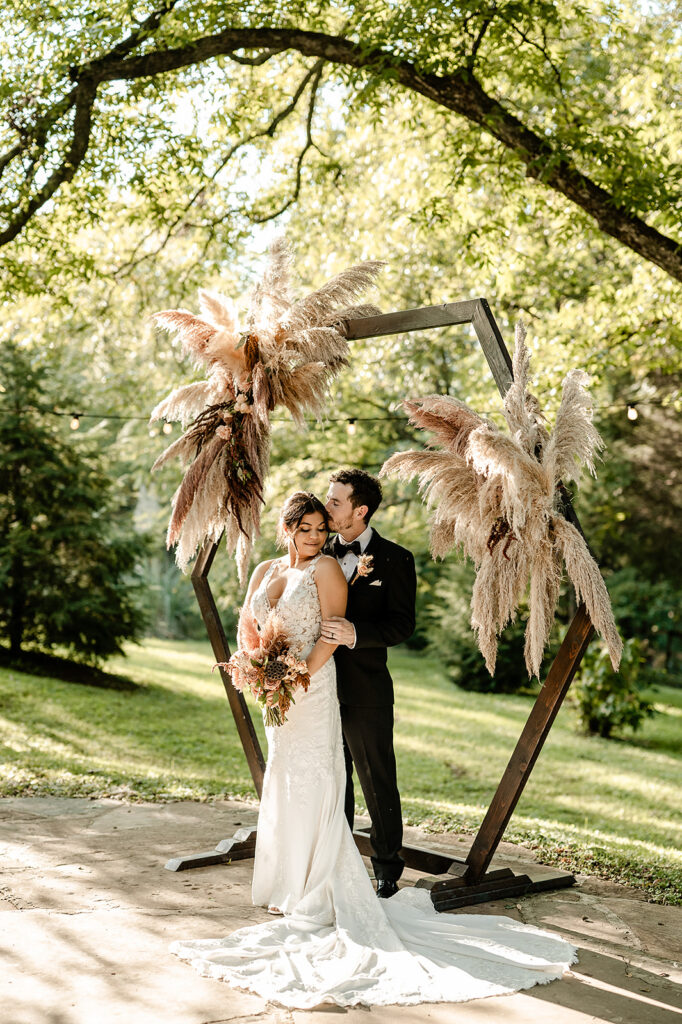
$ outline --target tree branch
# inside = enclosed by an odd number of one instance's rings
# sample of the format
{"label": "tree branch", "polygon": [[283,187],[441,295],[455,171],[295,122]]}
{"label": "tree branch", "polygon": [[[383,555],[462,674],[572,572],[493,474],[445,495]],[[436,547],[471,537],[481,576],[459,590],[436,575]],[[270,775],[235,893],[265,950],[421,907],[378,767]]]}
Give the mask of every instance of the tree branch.
{"label": "tree branch", "polygon": [[[313,81],[306,120],[306,140],[297,158],[294,179],[294,188],[292,194],[275,210],[261,215],[252,213],[250,218],[252,223],[263,224],[275,219],[291,207],[299,197],[302,185],[302,169],[306,154],[312,148],[317,149],[312,137],[312,122],[314,114],[316,95],[325,62],[320,60],[312,71]],[[199,229],[214,228],[222,218],[192,226]]]}
{"label": "tree branch", "polygon": [[543,32],[544,46],[534,40],[521,28],[514,23],[511,19],[501,15],[502,20],[514,32],[529,46],[539,51],[549,66],[556,81],[560,97],[565,104],[564,87],[560,68],[556,65],[551,56],[548,49],[543,26]]}
{"label": "tree branch", "polygon": [[467,66],[470,71],[474,69],[478,52],[488,28],[493,20],[492,17],[487,17],[482,23],[466,60]]}
{"label": "tree branch", "polygon": [[96,77],[96,69],[114,59],[126,57],[145,40],[154,34],[159,27],[163,17],[175,7],[179,0],[165,0],[161,7],[154,11],[145,19],[123,40],[115,46],[105,55],[85,65],[71,67],[68,72],[72,80],[77,81],[84,75]]}
{"label": "tree branch", "polygon": [[33,126],[25,129],[18,143],[0,157],[0,178],[11,161],[28,150],[33,142],[41,152],[45,148],[49,131],[75,104],[78,96],[78,90],[75,86],[61,99],[56,103],[41,117],[37,120]]}
{"label": "tree branch", "polygon": [[[313,80],[310,105],[307,117],[307,137],[310,141],[303,153],[313,144],[310,135],[314,102],[325,62],[319,59],[303,78],[289,103],[277,113],[266,127],[245,137],[230,147],[223,159],[209,177],[208,181],[214,181],[238,151],[259,138],[274,136],[279,125],[293,113],[308,84]],[[137,258],[137,252],[153,232],[148,233],[136,246],[128,261],[115,272],[116,277],[128,272],[147,260],[156,257],[166,246],[177,229],[186,224],[185,216],[206,190],[206,183],[198,188],[185,204],[181,212],[168,227],[163,239],[156,249]],[[297,165],[297,180],[298,186],[295,191],[296,199],[300,191],[300,171],[302,156]],[[286,208],[292,204],[293,200],[287,203]],[[259,219],[258,223],[265,222]],[[273,219],[269,216],[266,220]]]}
{"label": "tree branch", "polygon": [[282,51],[281,49],[265,50],[263,53],[255,57],[251,58],[239,56],[235,53],[230,53],[230,59],[239,64],[249,66],[260,66]]}
{"label": "tree branch", "polygon": [[71,180],[84,157],[89,146],[92,123],[92,113],[96,92],[96,84],[86,78],[75,89],[75,112],[70,145],[61,163],[47,179],[43,186],[9,224],[8,228],[0,233],[0,247],[17,236],[36,211],[40,209],[54,194],[62,184]]}
{"label": "tree branch", "polygon": [[305,157],[309,149],[313,147],[312,130],[312,121],[314,114],[316,94],[321,79],[324,61],[319,61],[314,70],[309,106],[306,121],[306,141],[297,159],[294,190],[292,194],[279,209],[269,214],[256,218],[255,222],[261,224],[265,223],[278,217],[294,204],[300,194],[302,179],[302,168]]}
{"label": "tree branch", "polygon": [[[24,129],[21,141],[0,157],[0,177],[8,164],[17,156],[26,151],[31,142],[37,143],[39,150],[45,147],[49,130],[77,101],[78,89],[74,88],[48,110],[46,114],[31,127]],[[125,57],[142,42],[151,36],[158,28],[163,16],[176,6],[179,0],[167,0],[161,8],[153,12],[131,32],[129,36],[118,44],[104,57],[99,61]],[[82,67],[71,67],[68,76],[76,83],[89,76]],[[92,65],[98,65],[96,60]]]}
{"label": "tree branch", "polygon": [[0,245],[14,238],[36,211],[53,195],[61,181],[70,179],[88,147],[82,132],[90,114],[97,84],[109,81],[130,81],[174,71],[220,56],[233,58],[241,51],[265,50],[270,54],[290,49],[321,60],[378,74],[388,71],[400,85],[463,117],[498,139],[526,166],[526,174],[569,199],[591,216],[605,233],[613,237],[682,282],[682,245],[654,228],[619,204],[608,191],[594,182],[544,138],[527,127],[486,91],[466,66],[444,75],[421,70],[409,61],[381,48],[371,49],[341,37],[289,28],[238,28],[200,38],[177,49],[154,50],[139,56],[120,57],[120,48],[77,70],[79,106],[75,120],[80,124],[66,161],[0,236]]}
{"label": "tree branch", "polygon": [[[84,67],[71,67],[68,75],[77,85],[51,107],[32,127],[25,130],[20,141],[0,157],[0,178],[11,161],[25,153],[33,144],[37,150],[30,164],[35,167],[46,147],[50,129],[76,104],[76,110],[72,143],[61,164],[34,198],[13,218],[5,232],[0,233],[0,247],[15,238],[37,210],[49,200],[63,182],[71,179],[88,149],[91,126],[91,113],[99,79],[96,73],[92,74]],[[92,67],[112,59],[124,58],[157,30],[163,17],[175,7],[179,0],[164,0],[162,6],[153,12],[105,56],[91,63]],[[89,82],[94,86],[87,111],[82,101],[89,95]],[[25,176],[25,184],[32,181],[33,177]]]}

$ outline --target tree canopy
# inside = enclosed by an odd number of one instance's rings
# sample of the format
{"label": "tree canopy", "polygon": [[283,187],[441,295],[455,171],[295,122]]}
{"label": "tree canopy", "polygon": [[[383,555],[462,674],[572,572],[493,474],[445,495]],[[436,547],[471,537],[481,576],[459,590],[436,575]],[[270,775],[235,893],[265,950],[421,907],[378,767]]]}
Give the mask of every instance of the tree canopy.
{"label": "tree canopy", "polygon": [[[195,0],[121,0],[112,4],[27,0],[0,10],[4,36],[0,93],[6,116],[0,135],[1,206],[0,246],[22,237],[36,244],[48,227],[94,223],[107,196],[125,204],[132,219],[171,235],[189,225],[228,241],[240,223],[269,220],[291,207],[311,173],[339,174],[344,140],[323,149],[318,135],[368,116],[377,125],[407,114],[412,132],[429,148],[434,114],[442,115],[448,136],[438,155],[453,184],[472,171],[484,174],[494,163],[513,186],[531,178],[541,190],[555,192],[609,235],[680,282],[682,278],[682,248],[680,244],[679,81],[680,40],[674,3],[640,4],[633,0],[498,0],[454,3],[321,0],[315,6],[298,0],[263,0],[257,4]],[[286,121],[296,128],[297,144],[283,168],[271,143]],[[265,167],[269,181],[256,197],[246,184]],[[140,238],[130,255],[133,262],[144,245]]]}
{"label": "tree canopy", "polygon": [[94,662],[122,651],[122,641],[139,638],[146,622],[139,597],[139,563],[146,549],[143,540],[133,531],[131,496],[125,487],[116,487],[91,440],[75,444],[63,434],[67,425],[41,415],[41,409],[49,410],[55,381],[49,367],[35,362],[10,340],[5,340],[0,356],[0,638],[8,640],[11,656],[20,656],[24,644],[66,648],[79,660]]}
{"label": "tree canopy", "polygon": [[[125,479],[156,523],[161,551],[168,502],[178,479],[170,470],[151,486],[147,470],[170,438],[149,434],[144,417],[170,387],[194,379],[190,363],[155,335],[147,318],[155,309],[195,305],[197,287],[216,287],[235,298],[244,293],[270,236],[284,228],[297,247],[296,276],[303,292],[363,257],[387,260],[377,300],[385,311],[485,295],[507,340],[519,315],[528,324],[538,391],[551,415],[562,375],[574,365],[591,373],[597,414],[612,453],[597,482],[575,498],[579,516],[606,571],[637,571],[636,585],[665,576],[676,589],[681,533],[676,486],[682,471],[675,421],[680,408],[680,123],[678,3],[578,2],[403,3],[264,0],[258,4],[191,0],[23,3],[0,2],[0,259],[6,328],[23,351],[47,351],[62,377],[79,376],[83,418],[79,436],[98,446],[114,477],[125,462]],[[388,454],[415,441],[398,405],[406,395],[445,391],[494,416],[500,402],[472,334],[455,330],[353,343],[352,369],[337,381],[327,419],[304,436],[285,420],[277,422],[261,554],[271,556],[275,512],[280,499],[301,482],[323,493],[328,471],[344,462],[377,470]],[[445,568],[429,559],[422,506],[414,491],[389,484],[381,521],[387,532],[416,551],[422,612],[443,592]],[[159,593],[157,617],[187,621],[193,600],[187,580],[171,595],[168,564],[160,552],[149,589]],[[217,559],[211,576],[223,610],[240,602],[231,564]],[[68,413],[64,391],[52,390],[52,407]],[[626,420],[628,403],[640,411],[637,423]]]}

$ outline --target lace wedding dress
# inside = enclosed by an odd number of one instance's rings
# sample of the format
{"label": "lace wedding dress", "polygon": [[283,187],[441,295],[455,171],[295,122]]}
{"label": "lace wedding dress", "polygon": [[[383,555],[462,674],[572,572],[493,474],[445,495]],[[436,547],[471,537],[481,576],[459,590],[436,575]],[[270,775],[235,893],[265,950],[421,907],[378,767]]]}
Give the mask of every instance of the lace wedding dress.
{"label": "lace wedding dress", "polygon": [[[334,663],[332,658],[312,678],[308,693],[298,695],[284,725],[267,729],[268,757],[260,808],[253,880],[253,904],[279,907],[285,916],[239,930],[224,938],[178,941],[170,949],[205,976],[223,980],[291,1008],[310,1008],[324,1002],[347,1006],[462,1001],[516,991],[559,978],[576,957],[575,948],[555,935],[501,916],[437,914],[426,890],[405,887],[389,900],[378,900],[344,815],[345,772]],[[306,656],[319,636],[321,615],[314,575],[317,558],[288,583],[276,607],[296,652]],[[252,598],[252,612],[261,625],[271,608],[266,592],[274,562]]]}

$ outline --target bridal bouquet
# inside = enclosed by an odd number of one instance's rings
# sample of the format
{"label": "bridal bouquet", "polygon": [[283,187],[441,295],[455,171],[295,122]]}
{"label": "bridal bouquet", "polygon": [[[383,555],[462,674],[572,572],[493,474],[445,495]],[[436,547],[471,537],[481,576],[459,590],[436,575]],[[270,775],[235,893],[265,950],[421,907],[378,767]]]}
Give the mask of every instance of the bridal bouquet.
{"label": "bridal bouquet", "polygon": [[233,685],[238,691],[250,690],[265,713],[265,724],[269,726],[281,726],[286,720],[286,714],[294,700],[293,692],[301,687],[305,693],[310,685],[310,677],[306,663],[290,652],[290,643],[280,620],[275,613],[270,613],[262,630],[257,636],[258,645],[252,650],[240,648],[231,657],[228,662],[217,664],[230,672]]}

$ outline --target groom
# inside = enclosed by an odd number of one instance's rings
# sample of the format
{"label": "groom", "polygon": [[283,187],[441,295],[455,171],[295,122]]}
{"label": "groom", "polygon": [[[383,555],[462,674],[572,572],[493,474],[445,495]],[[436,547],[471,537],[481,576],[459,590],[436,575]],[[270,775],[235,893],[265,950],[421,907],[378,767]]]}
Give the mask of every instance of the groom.
{"label": "groom", "polygon": [[352,831],[354,819],[353,763],[359,778],[371,819],[370,839],[374,853],[372,859],[379,898],[394,896],[404,864],[399,854],[402,843],[402,820],[393,743],[393,683],[387,667],[387,648],[408,639],[415,627],[416,574],[412,553],[379,535],[368,523],[382,500],[380,481],[359,469],[348,469],[332,473],[326,503],[331,528],[338,533],[330,551],[336,558],[349,583],[346,618],[335,616],[322,622],[322,639],[338,645],[335,656],[347,775],[345,811]]}

